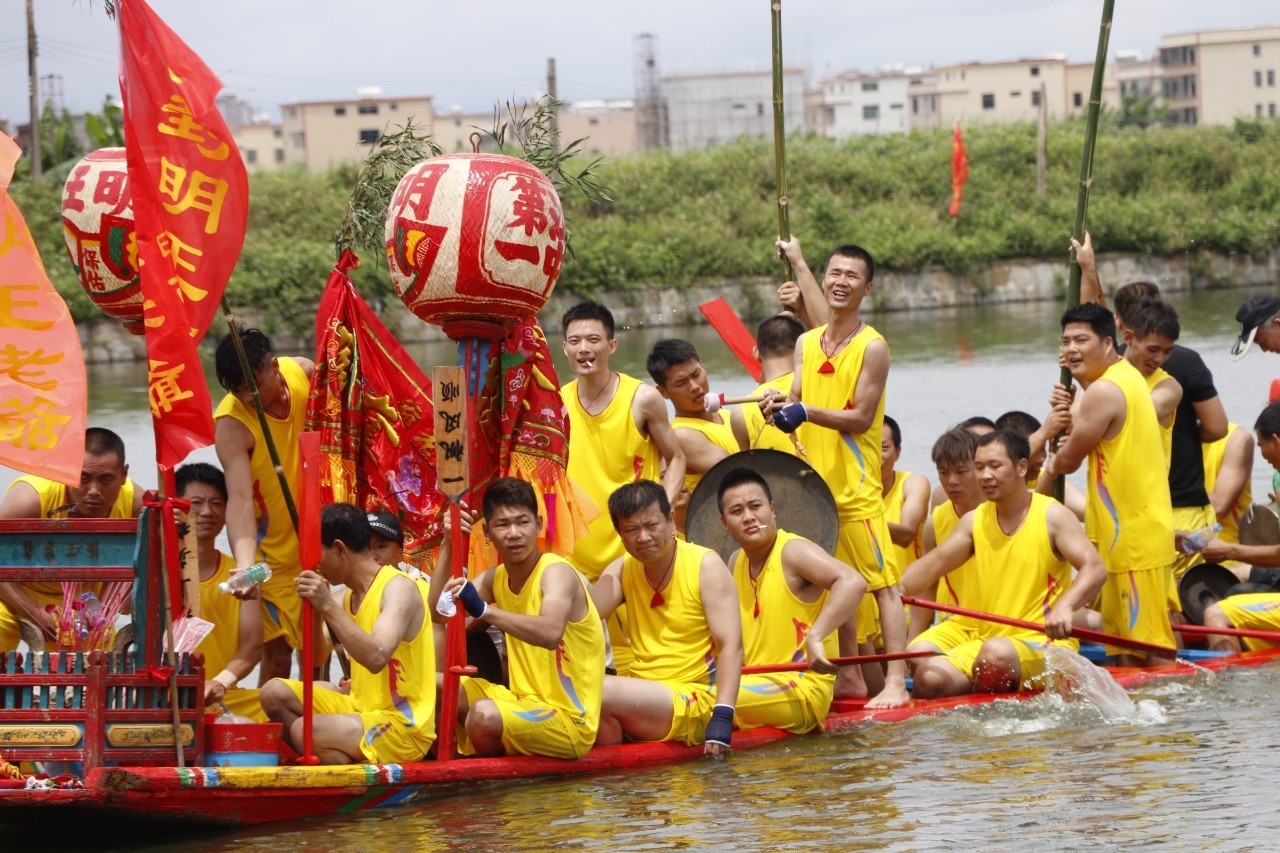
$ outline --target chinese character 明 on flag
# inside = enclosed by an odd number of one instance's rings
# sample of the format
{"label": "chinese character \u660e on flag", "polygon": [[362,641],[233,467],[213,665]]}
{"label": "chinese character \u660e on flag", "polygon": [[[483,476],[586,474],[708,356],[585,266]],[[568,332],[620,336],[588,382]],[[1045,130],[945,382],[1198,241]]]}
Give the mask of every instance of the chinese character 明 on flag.
{"label": "chinese character \u660e on flag", "polygon": [[78,333],[66,306],[48,278],[26,222],[7,191],[21,150],[13,140],[0,132],[0,464],[74,486],[80,485],[87,411],[87,382]]}
{"label": "chinese character \u660e on flag", "polygon": [[964,186],[968,178],[968,163],[959,122],[957,121],[954,128],[952,151],[952,198],[948,212],[951,217],[957,216],[960,208]]}
{"label": "chinese character \u660e on flag", "polygon": [[168,468],[177,465],[191,450],[214,443],[211,403],[196,346],[211,325],[243,244],[247,219],[247,176],[239,152],[214,104],[221,82],[142,0],[119,0],[116,5],[121,31],[120,78],[129,182],[131,186],[143,293],[149,373],[149,395],[157,442],[157,461]]}

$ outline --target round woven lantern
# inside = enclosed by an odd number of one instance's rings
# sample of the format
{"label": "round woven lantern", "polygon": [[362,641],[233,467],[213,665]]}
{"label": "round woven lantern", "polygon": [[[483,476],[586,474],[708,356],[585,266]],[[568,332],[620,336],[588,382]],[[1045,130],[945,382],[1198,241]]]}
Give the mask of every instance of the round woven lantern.
{"label": "round woven lantern", "polygon": [[71,260],[82,286],[92,301],[107,315],[125,321],[125,327],[135,334],[143,334],[143,298],[138,270],[132,201],[128,182],[124,148],[104,148],[88,154],[73,167],[65,184],[61,206],[66,243]]}
{"label": "round woven lantern", "polygon": [[391,278],[404,303],[419,318],[440,326],[451,339],[500,337],[508,327],[534,316],[550,296],[561,268],[565,244],[562,207],[553,186],[541,171],[523,160],[496,154],[448,154],[427,160],[412,168],[399,183],[389,208],[385,236]]}

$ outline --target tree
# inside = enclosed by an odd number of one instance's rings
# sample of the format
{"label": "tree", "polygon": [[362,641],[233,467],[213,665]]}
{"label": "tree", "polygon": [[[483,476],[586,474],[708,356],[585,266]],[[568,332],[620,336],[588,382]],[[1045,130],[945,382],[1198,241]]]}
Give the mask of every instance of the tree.
{"label": "tree", "polygon": [[1143,94],[1135,90],[1130,90],[1123,97],[1120,113],[1116,120],[1116,125],[1120,127],[1133,127],[1145,129],[1153,125],[1162,125],[1166,123],[1167,107],[1158,103],[1156,94]]}

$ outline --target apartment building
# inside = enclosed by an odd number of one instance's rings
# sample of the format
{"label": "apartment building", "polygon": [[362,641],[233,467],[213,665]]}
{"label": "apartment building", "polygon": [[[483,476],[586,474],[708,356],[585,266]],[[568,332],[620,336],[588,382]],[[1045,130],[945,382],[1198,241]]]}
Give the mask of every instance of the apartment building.
{"label": "apartment building", "polygon": [[1115,74],[1119,89],[1119,94],[1122,104],[1127,96],[1155,96],[1158,100],[1161,95],[1161,80],[1162,70],[1157,57],[1144,57],[1138,50],[1118,50],[1115,54]]}
{"label": "apartment building", "polygon": [[922,86],[933,81],[934,75],[919,67],[898,65],[885,67],[876,73],[846,72],[819,80],[816,87],[821,100],[821,114],[807,110],[806,126],[809,131],[836,138],[874,134],[904,133],[910,128],[909,87]]}
{"label": "apartment building", "polygon": [[1280,26],[1190,32],[1165,36],[1160,41],[1159,61],[1162,72],[1162,94],[1171,123],[1190,125],[1227,125],[1242,117],[1277,117],[1280,98],[1277,76],[1280,72]]}
{"label": "apartment building", "polygon": [[[773,135],[773,87],[771,71],[731,72],[669,76],[662,79],[662,90],[666,102],[670,151],[674,152],[703,149],[730,142],[741,137],[771,139]],[[805,98],[805,72],[798,68],[783,69],[784,124],[787,134],[804,129]]]}
{"label": "apartment building", "polygon": [[331,101],[298,102],[282,105],[282,130],[284,138],[285,165],[302,165],[309,170],[320,171],[342,164],[362,161],[387,127],[402,127],[410,118],[423,134],[433,134],[434,122],[432,98],[428,96],[397,98],[383,97],[380,90],[371,88],[358,91],[356,98]]}
{"label": "apartment building", "polygon": [[284,167],[286,163],[286,155],[283,128],[279,123],[261,122],[252,124],[231,127],[232,137],[240,151],[248,172],[275,171]]}
{"label": "apartment building", "polygon": [[[636,121],[634,102],[628,99],[611,100],[587,100],[568,102],[560,107],[558,115],[560,138],[565,144],[583,138],[582,153],[591,156],[619,157],[630,153],[635,149]],[[435,142],[446,152],[472,152],[471,134],[479,132],[482,136],[481,151],[496,150],[491,134],[495,121],[494,111],[466,112],[456,109],[448,114],[436,115],[434,123]],[[504,106],[500,121],[510,122]]]}

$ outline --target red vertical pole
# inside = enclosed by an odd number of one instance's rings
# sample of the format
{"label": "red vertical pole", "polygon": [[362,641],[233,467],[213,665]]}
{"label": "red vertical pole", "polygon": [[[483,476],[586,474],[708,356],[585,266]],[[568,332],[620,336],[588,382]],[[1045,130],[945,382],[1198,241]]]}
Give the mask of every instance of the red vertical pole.
{"label": "red vertical pole", "polygon": [[[460,605],[457,612],[446,622],[446,636],[443,681],[437,750],[437,756],[440,761],[447,761],[454,758],[456,735],[455,731],[461,668],[465,663],[465,612]],[[459,577],[465,564],[467,541],[461,530],[460,509],[458,503],[451,501],[448,507],[450,518],[452,560],[450,567],[450,577]]]}
{"label": "red vertical pole", "polygon": [[[303,570],[318,571],[321,547],[320,526],[320,433],[308,430],[300,436],[300,498],[298,508],[299,562]],[[313,734],[314,671],[315,665],[314,611],[310,602],[304,600],[302,604],[301,623],[302,638],[303,742],[299,764],[314,765],[320,762],[314,753]]]}

